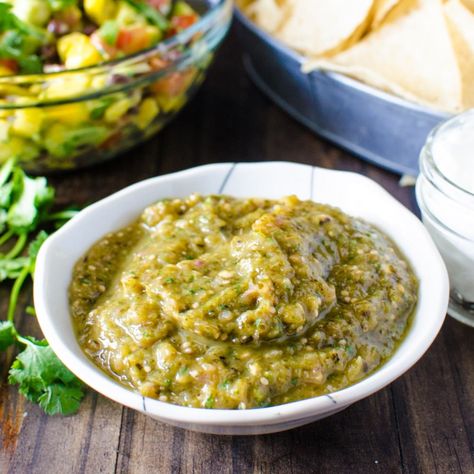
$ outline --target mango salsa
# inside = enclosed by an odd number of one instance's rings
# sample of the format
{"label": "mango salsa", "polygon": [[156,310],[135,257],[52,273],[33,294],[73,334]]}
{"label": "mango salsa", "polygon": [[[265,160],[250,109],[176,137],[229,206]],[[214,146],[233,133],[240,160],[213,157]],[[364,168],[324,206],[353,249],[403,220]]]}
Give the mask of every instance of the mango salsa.
{"label": "mango salsa", "polygon": [[[198,21],[200,16],[185,2],[166,0],[22,0],[10,1],[0,0],[0,77],[32,75],[32,82],[11,80],[0,83],[0,163],[13,156],[24,162],[40,156],[52,169],[73,166],[76,158],[92,153],[105,156],[121,146],[121,142],[132,142],[159,129],[171,112],[177,110],[186,100],[186,95],[199,71],[193,66],[186,70],[168,73],[156,82],[156,73],[169,66],[172,61],[157,50],[154,57],[146,58],[139,64],[117,68],[102,65],[154,47],[159,42]],[[149,82],[134,88],[127,86],[138,73],[152,76]]]}

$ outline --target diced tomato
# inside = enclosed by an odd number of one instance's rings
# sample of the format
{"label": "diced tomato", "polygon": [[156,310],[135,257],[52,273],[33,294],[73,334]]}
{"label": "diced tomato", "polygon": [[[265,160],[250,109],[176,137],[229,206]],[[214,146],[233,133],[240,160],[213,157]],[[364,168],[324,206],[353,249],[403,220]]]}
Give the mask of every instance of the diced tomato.
{"label": "diced tomato", "polygon": [[82,15],[80,10],[75,6],[70,6],[56,13],[54,17],[55,20],[65,23],[71,29],[73,29],[80,26],[80,23]]}
{"label": "diced tomato", "polygon": [[153,92],[171,97],[176,96],[186,91],[194,76],[195,70],[190,68],[189,70],[180,72],[175,72],[168,75],[164,78],[159,80],[152,85],[151,84],[151,89]]}
{"label": "diced tomato", "polygon": [[13,59],[9,59],[5,58],[6,59],[0,59],[0,66],[9,70],[13,73],[18,73],[19,69],[19,66],[17,61]]}
{"label": "diced tomato", "polygon": [[100,35],[96,30],[90,37],[90,40],[93,45],[101,54],[103,56],[108,59],[113,59],[117,56],[118,50],[115,46],[109,45]]}
{"label": "diced tomato", "polygon": [[153,57],[148,61],[150,66],[154,71],[158,71],[165,68],[169,63],[169,62],[159,57]]}
{"label": "diced tomato", "polygon": [[186,29],[198,21],[198,16],[195,14],[188,15],[184,15],[174,16],[171,20],[171,26],[168,33],[168,36],[172,36]]}
{"label": "diced tomato", "polygon": [[147,48],[152,45],[153,39],[148,30],[141,26],[138,26],[120,30],[118,35],[116,44],[117,48],[127,54],[131,54]]}
{"label": "diced tomato", "polygon": [[171,8],[171,4],[172,4],[171,0],[147,0],[147,3],[154,8],[159,11],[163,14],[167,15],[169,12]]}
{"label": "diced tomato", "polygon": [[118,130],[118,131],[109,136],[106,140],[99,145],[99,148],[104,150],[108,150],[113,148],[117,146],[117,143],[121,141],[122,137],[123,134],[121,130]]}

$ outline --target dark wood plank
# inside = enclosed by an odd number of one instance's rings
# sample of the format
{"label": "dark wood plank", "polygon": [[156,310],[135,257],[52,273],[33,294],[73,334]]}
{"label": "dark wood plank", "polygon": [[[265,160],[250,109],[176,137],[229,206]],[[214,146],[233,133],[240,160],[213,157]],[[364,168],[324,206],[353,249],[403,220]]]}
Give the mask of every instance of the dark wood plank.
{"label": "dark wood plank", "polygon": [[[465,354],[460,353],[458,344],[462,347],[462,341],[472,339],[473,330],[461,325],[449,317],[443,330],[423,359],[406,374],[392,385],[394,397],[394,407],[398,420],[400,444],[402,449],[402,458],[406,472],[451,473],[461,472],[466,473],[473,472],[472,449],[472,440],[470,445],[469,438],[473,433],[472,416],[468,427],[469,419],[462,411],[470,406],[471,414],[473,398],[460,400],[458,392],[471,393],[474,387],[472,381],[464,380],[462,387],[454,374],[459,371],[461,360]],[[452,330],[459,326],[458,339],[452,337]],[[472,347],[469,356],[472,356]]]}
{"label": "dark wood plank", "polygon": [[[7,371],[14,355],[12,351],[0,355],[0,472],[23,473],[77,472],[94,473],[102,472],[133,473],[167,472],[178,473],[328,473],[474,473],[474,359],[473,330],[448,319],[435,343],[415,367],[389,387],[329,418],[292,431],[264,436],[238,437],[219,437],[188,432],[165,425],[114,403],[90,391],[78,415],[67,418],[46,416],[5,383]],[[254,87],[244,73],[235,39],[232,35],[226,42],[201,91],[176,120],[154,139],[110,163],[53,178],[59,205],[79,204],[85,205],[141,179],[206,163],[228,161],[287,160],[367,174],[409,208],[416,211],[413,189],[399,187],[397,176],[368,164],[318,138],[280,110]],[[21,330],[29,334],[41,335],[32,316],[20,315]],[[5,315],[7,292],[0,290],[0,312]],[[32,302],[26,294],[21,301],[22,308]]]}

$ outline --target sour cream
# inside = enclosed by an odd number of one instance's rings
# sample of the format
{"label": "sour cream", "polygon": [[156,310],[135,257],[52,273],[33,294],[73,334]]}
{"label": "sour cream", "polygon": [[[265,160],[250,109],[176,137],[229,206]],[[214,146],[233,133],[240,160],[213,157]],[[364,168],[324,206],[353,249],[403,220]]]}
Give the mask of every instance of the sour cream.
{"label": "sour cream", "polygon": [[417,181],[417,199],[422,212],[423,221],[438,247],[448,269],[451,288],[450,315],[474,327],[474,109],[445,122],[431,133],[421,153],[420,162],[421,173]]}
{"label": "sour cream", "polygon": [[460,124],[454,127],[440,130],[440,134],[433,143],[432,150],[434,161],[443,175],[449,180],[468,192],[474,194],[474,113],[472,112],[467,116],[455,120]]}

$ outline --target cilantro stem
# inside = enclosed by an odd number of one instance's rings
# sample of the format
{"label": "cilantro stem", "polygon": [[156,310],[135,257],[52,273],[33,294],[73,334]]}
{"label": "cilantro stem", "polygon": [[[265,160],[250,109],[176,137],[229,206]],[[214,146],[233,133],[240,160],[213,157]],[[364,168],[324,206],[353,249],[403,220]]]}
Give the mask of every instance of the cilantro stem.
{"label": "cilantro stem", "polygon": [[79,211],[77,210],[64,210],[66,211],[62,211],[46,215],[42,220],[46,221],[69,220],[70,219],[76,215]]}
{"label": "cilantro stem", "polygon": [[0,237],[0,246],[4,244],[6,242],[14,235],[14,231],[11,229],[4,234]]}
{"label": "cilantro stem", "polygon": [[11,291],[10,298],[7,315],[7,320],[13,323],[14,319],[15,311],[17,304],[19,293],[25,280],[30,273],[30,265],[26,265],[21,271],[14,283]]}
{"label": "cilantro stem", "polygon": [[4,257],[6,259],[10,259],[14,258],[19,254],[20,254],[23,249],[24,248],[27,241],[27,234],[25,233],[21,233],[23,234],[20,234],[15,244],[12,248]]}
{"label": "cilantro stem", "polygon": [[17,332],[16,333],[16,337],[17,341],[25,345],[27,345],[32,342],[23,337]]}
{"label": "cilantro stem", "polygon": [[[31,401],[39,404],[47,414],[63,414],[68,415],[77,412],[84,393],[81,383],[59,360],[45,339],[41,340],[21,335],[14,322],[16,315],[24,308],[19,308],[21,295],[25,293],[25,281],[34,277],[36,259],[41,246],[48,236],[46,229],[61,226],[79,211],[69,209],[46,215],[54,199],[54,189],[49,186],[45,177],[30,177],[11,160],[0,166],[0,189],[2,196],[0,243],[0,249],[6,250],[0,254],[1,281],[8,280],[13,281],[10,292],[6,317],[0,316],[0,350],[3,351],[15,344],[23,346],[9,369],[8,383],[19,386],[18,391]],[[0,1],[0,31],[6,15],[8,21],[18,21],[10,11],[12,5]],[[34,315],[36,310],[31,306],[27,306],[26,313]],[[48,0],[52,2],[64,1],[70,4],[76,0]],[[25,67],[20,63],[22,72],[27,72]]]}

